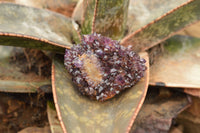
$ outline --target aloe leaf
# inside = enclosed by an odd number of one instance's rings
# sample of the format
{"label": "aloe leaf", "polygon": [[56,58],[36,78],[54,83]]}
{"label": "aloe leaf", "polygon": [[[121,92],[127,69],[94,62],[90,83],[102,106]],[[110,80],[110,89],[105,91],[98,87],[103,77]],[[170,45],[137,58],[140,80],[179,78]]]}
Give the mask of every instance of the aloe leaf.
{"label": "aloe leaf", "polygon": [[175,36],[167,40],[167,44],[163,46],[165,46],[165,51],[163,55],[159,57],[157,61],[151,66],[150,70],[151,74],[150,79],[150,85],[158,85],[171,87],[175,87],[192,88],[200,89],[200,57],[200,39],[184,36]]}
{"label": "aloe leaf", "polygon": [[81,23],[81,19],[83,16],[83,12],[84,14],[83,9],[83,0],[79,0],[78,3],[77,3],[72,15],[72,17],[76,22]]}
{"label": "aloe leaf", "polygon": [[[15,81],[15,79],[3,80],[5,79],[0,79],[0,91],[3,92],[10,92],[25,93],[34,93],[38,92],[38,89],[44,86],[44,87],[51,84],[50,80],[38,81],[30,81],[31,79],[31,75],[25,77],[29,77],[29,81],[26,80],[22,81]],[[17,77],[16,75],[15,77]]]}
{"label": "aloe leaf", "polygon": [[28,127],[23,129],[18,132],[19,133],[28,133],[32,132],[33,133],[33,132],[38,133],[50,133],[50,130],[48,126],[42,127],[38,127],[32,126],[34,127]]}
{"label": "aloe leaf", "polygon": [[179,115],[180,113],[191,105],[191,103],[188,98],[186,94],[175,92],[168,92],[169,94],[168,96],[164,95],[162,96],[161,91],[161,93],[157,93],[157,89],[156,91],[155,88],[151,88],[153,89],[149,89],[149,90],[144,103],[135,121],[131,130],[131,133],[141,133],[139,132],[146,133],[151,133],[149,132],[158,133],[165,133],[169,132],[169,130],[173,122],[173,119],[177,117],[178,113]]}
{"label": "aloe leaf", "polygon": [[126,25],[128,9],[129,0],[108,0],[110,1],[102,0],[84,0],[83,3],[83,13],[81,25],[82,25],[81,30],[82,28],[82,34],[88,34],[92,33],[92,31],[102,34],[102,35],[110,37],[115,40],[119,39],[123,37]]}
{"label": "aloe leaf", "polygon": [[21,71],[18,66],[10,62],[13,48],[5,46],[1,46],[0,49],[1,56],[0,59],[0,91],[3,92],[19,92],[23,93],[32,92],[37,92],[39,88],[43,88],[51,84],[50,80],[48,79],[43,78],[37,75],[32,73],[26,74],[22,72]]}
{"label": "aloe leaf", "polygon": [[165,14],[147,25],[123,38],[121,42],[121,44],[125,46],[132,45],[135,52],[136,51],[142,51],[146,50],[155,45],[165,40],[173,35],[178,31],[191,24],[196,22],[200,20],[200,16],[199,14],[200,10],[199,5],[200,7],[200,1],[198,0],[191,0],[187,2]]}
{"label": "aloe leaf", "polygon": [[177,33],[177,34],[182,35],[192,36],[193,37],[200,38],[200,22],[197,23],[192,25]]}
{"label": "aloe leaf", "polygon": [[28,6],[33,7],[46,9],[60,13],[68,17],[72,17],[71,16],[76,5],[78,1],[79,0],[55,0],[57,1],[53,0],[0,0],[0,2],[3,1],[1,2],[7,1],[5,2],[10,2],[14,3]]}
{"label": "aloe leaf", "polygon": [[67,18],[59,14],[54,13],[46,10],[28,7],[25,6],[8,3],[0,3],[0,45],[6,45],[24,47],[44,49],[45,50],[59,51],[59,52],[64,50],[64,48],[69,48],[71,47],[73,42],[77,42],[79,41],[78,36],[76,31],[73,27],[74,21],[69,18]]}
{"label": "aloe leaf", "polygon": [[[71,133],[72,132],[86,133],[91,132],[95,133],[96,132],[110,133],[115,132],[128,132],[137,114],[141,107],[145,97],[148,85],[148,72],[149,68],[146,70],[144,78],[133,87],[125,91],[121,94],[108,101],[104,102],[93,101],[86,97],[79,94],[77,90],[75,85],[71,82],[71,77],[65,69],[64,64],[63,66],[63,61],[56,57],[53,62],[52,69],[52,83],[54,99],[55,104],[58,115],[61,125],[65,132]],[[146,53],[143,53],[140,55],[148,61],[148,57]],[[147,67],[148,67],[148,62],[146,63]]]}
{"label": "aloe leaf", "polygon": [[24,5],[38,8],[42,8],[57,12],[69,17],[71,17],[73,11],[77,2],[79,1],[77,0],[55,0],[57,1],[53,0],[15,0],[15,4],[16,3]]}
{"label": "aloe leaf", "polygon": [[128,34],[129,34],[137,30],[151,22],[175,8],[189,1],[190,0],[180,0],[176,1],[172,0],[153,0],[149,1],[145,0],[130,0],[128,12],[128,18],[127,22],[128,28]]}
{"label": "aloe leaf", "polygon": [[78,0],[55,0],[57,1],[53,0],[13,0],[16,2],[14,3],[22,4],[28,6],[40,8],[54,9],[62,7],[69,5],[74,4],[78,2]]}
{"label": "aloe leaf", "polygon": [[47,103],[47,113],[50,127],[51,131],[51,133],[63,133],[63,131],[60,125],[57,115],[55,107],[53,102],[49,101]]}

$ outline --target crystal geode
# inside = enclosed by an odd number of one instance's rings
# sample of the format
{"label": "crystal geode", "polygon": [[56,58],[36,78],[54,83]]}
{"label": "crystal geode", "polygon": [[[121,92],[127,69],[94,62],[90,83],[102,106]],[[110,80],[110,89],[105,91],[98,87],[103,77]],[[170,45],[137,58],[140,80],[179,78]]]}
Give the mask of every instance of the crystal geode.
{"label": "crystal geode", "polygon": [[82,93],[81,94],[89,96],[92,99],[103,101],[111,98],[126,88],[128,88],[136,84],[144,75],[146,68],[145,63],[146,61],[137,54],[130,49],[130,47],[126,48],[120,45],[118,41],[112,40],[110,38],[99,35],[95,33],[90,35],[84,35],[81,44],[75,45],[70,49],[66,49],[64,59],[64,63],[66,68],[72,76],[72,81],[78,86],[78,90]]}

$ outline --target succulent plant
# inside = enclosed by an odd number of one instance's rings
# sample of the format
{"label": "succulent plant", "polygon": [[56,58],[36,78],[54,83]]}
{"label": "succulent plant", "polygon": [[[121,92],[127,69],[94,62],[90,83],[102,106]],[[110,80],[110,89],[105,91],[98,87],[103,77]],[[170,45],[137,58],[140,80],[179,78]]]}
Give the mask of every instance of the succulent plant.
{"label": "succulent plant", "polygon": [[144,71],[146,70],[145,59],[139,57],[139,55],[132,51],[131,48],[127,48],[120,45],[118,41],[114,41],[108,38],[95,33],[90,35],[84,35],[83,40],[82,38],[82,43],[78,45],[74,45],[70,50],[66,49],[64,60],[65,66],[72,76],[73,82],[77,85],[80,92],[84,95],[88,95],[92,99],[100,100],[103,101],[111,98],[126,88],[129,88],[136,84],[144,75]]}
{"label": "succulent plant", "polygon": [[[77,5],[73,13],[72,18],[67,17],[57,13],[42,9],[25,6],[18,4],[30,4],[31,2],[25,3],[18,1],[15,4],[0,2],[0,45],[23,47],[51,51],[55,56],[49,56],[52,60],[51,84],[53,93],[55,106],[63,132],[130,132],[133,123],[143,103],[147,90],[149,82],[149,64],[147,51],[151,48],[166,40],[185,27],[194,23],[200,20],[199,10],[200,1],[196,0],[182,0],[178,2],[168,1],[160,0],[162,1],[153,0],[152,3],[147,1],[119,0],[103,1],[105,0],[80,0]],[[22,90],[12,90],[17,92],[29,90],[33,93],[33,89],[45,87],[49,85],[50,79],[42,79],[38,78],[32,79],[31,75],[22,75],[17,68],[13,73],[6,73],[9,65],[8,61],[2,60],[6,65],[1,65],[3,77],[10,77],[1,79],[0,84],[0,88],[9,89],[20,87],[25,88]],[[62,7],[74,3],[74,0],[61,0],[56,4],[52,1],[42,3],[37,1],[34,6],[46,7],[54,11],[60,11],[54,6]],[[102,103],[78,94],[77,90],[93,99],[106,101]],[[139,11],[144,11],[148,7],[150,8],[142,19]],[[25,77],[18,81],[17,73]],[[135,10],[134,6],[143,6]],[[114,96],[123,90],[118,96]],[[2,83],[6,80],[8,84]],[[155,5],[163,5],[158,7]]]}

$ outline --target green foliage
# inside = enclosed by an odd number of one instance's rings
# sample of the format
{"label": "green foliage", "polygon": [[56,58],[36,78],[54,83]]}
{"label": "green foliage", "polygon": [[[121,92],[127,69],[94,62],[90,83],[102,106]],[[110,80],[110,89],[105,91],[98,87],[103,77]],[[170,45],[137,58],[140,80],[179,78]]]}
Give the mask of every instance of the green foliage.
{"label": "green foliage", "polygon": [[190,52],[191,50],[198,49],[198,48],[200,44],[199,42],[200,42],[199,38],[188,37],[184,36],[180,36],[176,35],[178,36],[174,36],[167,40],[166,41],[166,45],[164,45],[165,49],[168,53],[169,54],[176,54],[180,52]]}
{"label": "green foliage", "polygon": [[1,3],[0,6],[0,45],[7,45],[25,47],[56,51],[61,52],[66,48],[70,48],[72,45],[72,43],[77,43],[79,42],[79,38],[77,32],[74,27],[74,21],[59,14],[45,10],[28,7],[23,6],[9,3]]}
{"label": "green foliage", "polygon": [[200,85],[200,61],[199,57],[200,45],[200,39],[198,38],[189,37],[185,36],[175,36],[167,40],[166,44],[164,46],[164,52],[157,58],[155,63],[151,66],[150,70],[151,74],[150,79],[150,84],[153,85],[158,85],[157,83],[162,81],[162,85],[169,86],[169,87],[194,88],[199,89]]}
{"label": "green foliage", "polygon": [[199,0],[195,0],[188,3],[187,3],[173,11],[169,12],[166,16],[166,13],[162,18],[161,16],[158,20],[154,21],[142,29],[138,31],[134,32],[123,39],[121,44],[125,46],[132,45],[135,52],[136,51],[143,51],[148,49],[151,47],[156,45],[170,37],[176,32],[182,29],[188,25],[198,21],[200,20],[200,14],[199,16],[200,9],[198,5],[200,5],[200,1]]}
{"label": "green foliage", "polygon": [[[99,33],[105,36],[111,37],[113,39],[117,40],[121,39],[124,35],[125,30],[126,26],[127,16],[128,12],[128,8],[129,0],[84,0],[83,4],[84,6],[84,8],[83,13],[84,11],[83,18],[84,18],[81,23],[82,25],[82,34],[90,34],[92,33],[92,29],[93,27],[95,32]],[[94,15],[95,3],[96,5],[97,3],[96,14],[94,17]],[[95,18],[94,24],[94,28],[93,25],[93,20]]]}

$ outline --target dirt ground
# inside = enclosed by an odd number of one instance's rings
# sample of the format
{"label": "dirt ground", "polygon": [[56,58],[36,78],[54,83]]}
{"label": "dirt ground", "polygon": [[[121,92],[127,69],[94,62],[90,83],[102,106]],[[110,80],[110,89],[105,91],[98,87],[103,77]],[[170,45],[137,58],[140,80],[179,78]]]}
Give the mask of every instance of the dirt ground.
{"label": "dirt ground", "polygon": [[52,96],[50,95],[30,94],[8,93],[0,93],[0,132],[3,133],[15,133],[25,128],[30,127],[44,127],[49,125],[47,117],[46,106],[46,100],[48,99],[52,99]]}

